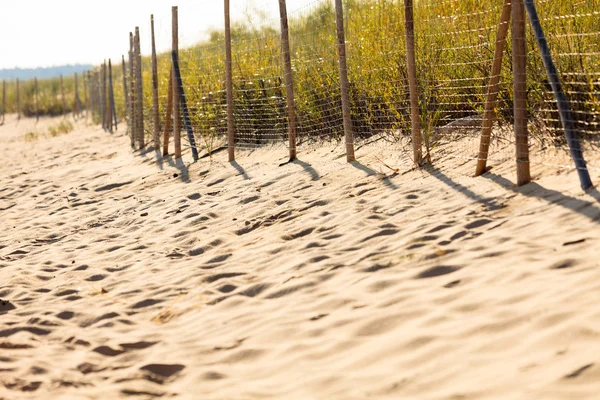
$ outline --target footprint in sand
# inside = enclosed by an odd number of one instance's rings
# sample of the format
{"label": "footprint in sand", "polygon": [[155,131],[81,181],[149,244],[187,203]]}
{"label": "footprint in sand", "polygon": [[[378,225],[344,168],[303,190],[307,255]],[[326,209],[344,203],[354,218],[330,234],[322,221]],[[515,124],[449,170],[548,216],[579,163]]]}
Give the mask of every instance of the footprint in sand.
{"label": "footprint in sand", "polygon": [[424,279],[433,278],[453,273],[461,269],[460,267],[448,266],[437,266],[425,270],[415,276],[415,279]]}
{"label": "footprint in sand", "polygon": [[361,240],[361,244],[372,239],[384,236],[391,236],[396,234],[400,231],[397,229],[384,229],[379,232],[370,236],[367,237]]}
{"label": "footprint in sand", "polygon": [[487,219],[481,219],[470,223],[465,226],[465,229],[476,229],[480,227],[484,226],[494,221]]}
{"label": "footprint in sand", "polygon": [[234,272],[230,273],[222,273],[211,275],[205,278],[204,279],[205,282],[209,283],[213,283],[222,279],[232,278],[242,276],[247,274],[245,273],[237,272]]}
{"label": "footprint in sand", "polygon": [[308,228],[292,234],[283,236],[282,239],[286,241],[289,241],[304,237],[310,235],[317,228],[311,227],[309,228]]}
{"label": "footprint in sand", "polygon": [[8,312],[16,309],[16,307],[9,301],[0,299],[0,315],[4,314]]}

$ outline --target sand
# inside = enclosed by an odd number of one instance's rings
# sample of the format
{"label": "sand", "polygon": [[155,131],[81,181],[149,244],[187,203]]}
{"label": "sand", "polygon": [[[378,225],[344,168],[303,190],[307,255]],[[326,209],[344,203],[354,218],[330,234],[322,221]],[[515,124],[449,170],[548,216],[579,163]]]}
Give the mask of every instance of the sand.
{"label": "sand", "polygon": [[[497,165],[483,178],[472,178],[473,162],[452,158],[437,159],[436,169],[413,170],[405,155],[379,148],[361,148],[358,165],[345,164],[341,146],[299,150],[300,161],[278,167],[285,159],[285,150],[238,151],[238,163],[229,165],[223,152],[182,170],[170,158],[158,164],[153,153],[133,154],[123,130],[113,135],[79,121],[71,134],[26,141],[22,137],[33,128],[41,131],[58,120],[19,121],[10,115],[0,130],[0,300],[0,390],[0,398],[73,399],[153,398],[216,399],[597,399],[600,388],[600,194],[595,190],[583,194],[574,171],[534,165],[535,183],[516,189],[513,162]],[[593,170],[593,181],[600,182],[598,170]]]}

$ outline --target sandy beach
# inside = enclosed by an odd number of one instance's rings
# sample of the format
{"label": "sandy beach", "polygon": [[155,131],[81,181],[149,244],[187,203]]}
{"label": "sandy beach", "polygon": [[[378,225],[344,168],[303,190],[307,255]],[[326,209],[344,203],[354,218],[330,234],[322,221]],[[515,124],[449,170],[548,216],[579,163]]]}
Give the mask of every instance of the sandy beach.
{"label": "sandy beach", "polygon": [[[405,156],[383,148],[362,148],[356,164],[345,164],[341,145],[299,150],[299,161],[284,165],[286,150],[239,151],[237,164],[229,164],[223,151],[183,169],[169,158],[157,163],[154,152],[141,155],[132,151],[122,126],[113,136],[86,122],[75,122],[75,131],[65,135],[23,140],[32,129],[42,132],[60,119],[20,120],[11,114],[0,128],[0,300],[0,399],[149,399],[153,398],[216,399],[598,399],[600,386],[600,193],[580,190],[576,171],[533,165],[534,183],[521,188],[514,187],[514,161],[497,164],[485,177],[473,178],[474,162],[456,158],[441,158],[434,169],[414,170]],[[600,182],[599,170],[591,170],[593,182]]]}

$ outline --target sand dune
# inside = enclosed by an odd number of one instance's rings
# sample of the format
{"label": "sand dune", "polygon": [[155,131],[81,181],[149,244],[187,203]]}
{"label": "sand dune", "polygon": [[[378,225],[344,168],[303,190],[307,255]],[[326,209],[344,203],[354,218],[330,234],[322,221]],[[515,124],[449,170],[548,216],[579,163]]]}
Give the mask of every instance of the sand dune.
{"label": "sand dune", "polygon": [[[451,158],[437,160],[437,169],[413,171],[403,155],[375,148],[361,148],[359,164],[344,164],[340,148],[303,150],[300,161],[277,167],[285,161],[285,151],[239,152],[237,164],[226,163],[224,153],[182,169],[168,159],[158,164],[153,153],[134,155],[123,132],[112,135],[80,122],[72,134],[27,142],[22,139],[34,122],[9,118],[0,131],[2,158],[0,196],[0,392],[0,398],[93,399],[173,397],[195,399],[597,399],[600,392],[600,194],[580,192],[575,172],[535,166],[536,182],[520,189],[513,187],[513,163],[497,164],[485,178],[472,178],[473,163]],[[42,119],[36,129],[54,122]],[[395,174],[384,163],[399,170]]]}

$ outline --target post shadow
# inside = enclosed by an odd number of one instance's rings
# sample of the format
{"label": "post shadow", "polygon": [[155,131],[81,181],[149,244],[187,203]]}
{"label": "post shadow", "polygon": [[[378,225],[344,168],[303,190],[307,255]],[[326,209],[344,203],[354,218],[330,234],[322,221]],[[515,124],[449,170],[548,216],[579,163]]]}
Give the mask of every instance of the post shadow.
{"label": "post shadow", "polygon": [[243,167],[235,160],[233,161],[230,162],[230,163],[239,173],[244,179],[245,180],[250,180],[250,178]]}
{"label": "post shadow", "polygon": [[171,167],[179,170],[178,177],[182,182],[187,183],[191,182],[189,175],[189,171],[188,167],[181,158],[174,159],[172,154],[163,156],[160,149],[155,149],[154,146],[148,145],[148,146],[137,152],[137,156],[147,159],[151,158],[147,155],[154,153],[156,158],[155,163],[160,170],[164,170],[164,166],[165,162]]}
{"label": "post shadow", "polygon": [[163,163],[164,157],[162,156],[162,152],[160,148],[156,149],[155,150],[155,163],[157,167],[161,170],[165,169],[164,168],[164,161]]}
{"label": "post shadow", "polygon": [[148,155],[154,152],[155,158],[155,163],[157,167],[161,170],[164,170],[164,159],[167,157],[171,157],[169,156],[163,157],[161,152],[160,149],[157,149],[152,146],[149,146],[139,151],[136,155],[140,157],[142,157],[146,159],[149,159]]}
{"label": "post shadow", "polygon": [[320,180],[321,177],[319,173],[309,164],[297,158],[293,160],[280,165],[281,166],[288,164],[295,164],[301,166],[304,170],[306,172],[311,176],[311,181],[316,181]]}
{"label": "post shadow", "polygon": [[182,182],[186,183],[190,183],[189,173],[188,166],[183,162],[182,158],[177,158],[173,161],[172,157],[169,160],[169,164],[179,170],[179,178]]}
{"label": "post shadow", "polygon": [[491,210],[497,210],[503,208],[504,206],[496,201],[496,199],[483,197],[477,194],[468,188],[456,182],[442,172],[438,169],[429,165],[428,167],[422,169],[432,176],[453,189],[461,193],[471,199],[483,205]]}
{"label": "post shadow", "polygon": [[139,150],[139,155],[142,156],[146,156],[146,155],[151,153],[155,151],[155,148],[152,146],[147,146]]}
{"label": "post shadow", "polygon": [[[369,167],[364,165],[357,161],[353,161],[353,162],[348,163],[355,168],[364,172],[368,175],[371,176],[376,176],[381,174]],[[398,186],[391,182],[390,178],[386,176],[382,181],[385,185],[386,186],[391,189],[394,190],[398,189]]]}
{"label": "post shadow", "polygon": [[[505,178],[493,173],[489,172],[481,176],[484,178],[492,181],[508,190],[521,194],[527,197],[537,198],[546,201],[550,204],[554,204],[575,212],[590,219],[593,222],[600,224],[600,207],[592,202],[569,196],[557,191],[545,188],[538,184],[533,182],[521,187],[516,187],[512,182]],[[595,199],[596,203],[600,204],[600,193],[594,186],[585,192]]]}

